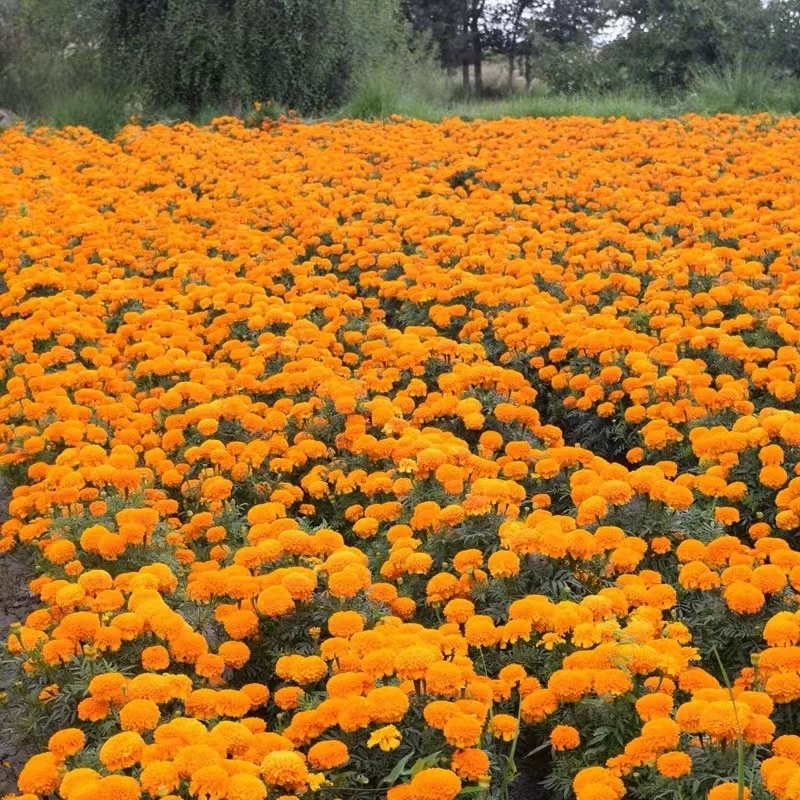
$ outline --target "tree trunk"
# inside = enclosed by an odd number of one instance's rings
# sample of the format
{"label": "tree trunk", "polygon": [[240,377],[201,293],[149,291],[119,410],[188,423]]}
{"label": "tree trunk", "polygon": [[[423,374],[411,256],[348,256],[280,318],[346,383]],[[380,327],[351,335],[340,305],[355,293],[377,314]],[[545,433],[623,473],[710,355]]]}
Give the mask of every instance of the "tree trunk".
{"label": "tree trunk", "polygon": [[515,63],[515,53],[513,47],[508,55],[508,86],[509,94],[513,89],[513,83]]}
{"label": "tree trunk", "polygon": [[525,77],[526,89],[530,89],[531,84],[532,80],[531,67],[531,55],[529,51],[526,51],[524,58],[524,65]]}
{"label": "tree trunk", "polygon": [[482,68],[482,45],[479,26],[479,19],[477,15],[473,15],[470,25],[473,59],[475,93],[479,98],[483,93]]}
{"label": "tree trunk", "polygon": [[462,62],[462,83],[463,91],[465,96],[469,95],[470,91],[470,86],[469,63],[465,55]]}

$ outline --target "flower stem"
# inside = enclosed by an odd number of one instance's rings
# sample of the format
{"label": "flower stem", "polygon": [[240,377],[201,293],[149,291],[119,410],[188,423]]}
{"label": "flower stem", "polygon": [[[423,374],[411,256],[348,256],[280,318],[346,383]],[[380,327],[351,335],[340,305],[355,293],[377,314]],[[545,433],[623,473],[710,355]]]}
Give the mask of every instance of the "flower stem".
{"label": "flower stem", "polygon": [[713,651],[718,663],[733,706],[734,714],[737,730],[737,800],[744,800],[745,784],[745,765],[744,742],[742,732],[732,688],[728,675],[723,665],[716,646],[713,646]]}

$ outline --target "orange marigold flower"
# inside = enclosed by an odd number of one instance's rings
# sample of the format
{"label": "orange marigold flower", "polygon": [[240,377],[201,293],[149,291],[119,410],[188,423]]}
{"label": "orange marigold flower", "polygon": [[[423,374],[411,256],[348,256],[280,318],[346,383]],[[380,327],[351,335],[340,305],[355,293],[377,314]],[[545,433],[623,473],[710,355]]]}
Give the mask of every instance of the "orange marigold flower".
{"label": "orange marigold flower", "polygon": [[715,520],[725,525],[732,525],[740,520],[739,510],[733,507],[719,506],[715,508],[714,513]]}
{"label": "orange marigold flower", "polygon": [[332,613],[328,621],[328,629],[332,636],[336,636],[348,639],[355,634],[364,630],[364,619],[358,612],[352,611],[341,611]]}
{"label": "orange marigold flower", "polygon": [[64,775],[58,788],[59,795],[66,800],[71,800],[76,790],[96,783],[100,780],[101,776],[96,770],[89,768],[79,768],[69,771]]}
{"label": "orange marigold flower", "polygon": [[190,792],[193,796],[212,799],[225,797],[229,780],[229,773],[222,765],[216,764],[203,765],[190,775]]}
{"label": "orange marigold flower", "polygon": [[309,773],[302,755],[295,751],[278,750],[267,754],[261,764],[261,773],[266,783],[272,786],[278,786],[289,790],[302,791],[308,785]]}
{"label": "orange marigold flower", "polygon": [[52,752],[48,752],[32,756],[24,766],[18,778],[18,787],[23,792],[39,795],[52,795],[58,787],[60,778],[59,771],[59,759]]}
{"label": "orange marigold flower", "polygon": [[494,714],[491,719],[490,725],[490,729],[494,737],[507,742],[514,740],[518,731],[518,723],[516,717],[506,714]]}
{"label": "orange marigold flower", "polygon": [[590,797],[588,790],[596,786],[602,786],[612,793],[605,797],[614,797],[618,800],[624,796],[626,791],[623,782],[608,769],[601,767],[588,767],[579,771],[573,780],[573,789],[578,800],[585,800]]}
{"label": "orange marigold flower", "polygon": [[739,795],[739,785],[736,783],[723,783],[712,788],[708,793],[707,800],[736,800],[740,797],[744,800],[749,800],[750,796],[750,790],[746,787],[743,788],[743,794]]}
{"label": "orange marigold flower", "polygon": [[290,686],[277,689],[274,695],[274,702],[281,710],[293,710],[299,706],[299,699],[304,695],[304,690],[298,686]]}
{"label": "orange marigold flower", "polygon": [[489,558],[487,563],[490,574],[495,578],[509,578],[518,575],[520,570],[520,559],[518,555],[511,551],[501,550],[492,554]]}
{"label": "orange marigold flower", "polygon": [[218,654],[226,667],[230,667],[235,669],[239,669],[247,663],[250,657],[251,652],[249,647],[241,641],[229,641],[221,643],[218,649]]}
{"label": "orange marigold flower", "polygon": [[455,774],[464,780],[469,781],[477,781],[488,776],[490,763],[488,755],[482,750],[474,748],[468,748],[470,749],[458,750],[453,754],[451,761],[451,767]]}
{"label": "orange marigold flower", "polygon": [[684,776],[690,774],[692,767],[692,761],[690,756],[686,753],[678,751],[670,751],[659,756],[656,762],[656,767],[658,771],[662,776],[670,778],[679,778]]}
{"label": "orange marigold flower", "polygon": [[328,770],[345,764],[349,759],[349,754],[347,746],[343,742],[332,740],[319,742],[311,747],[308,752],[308,758],[310,765],[317,769]]}
{"label": "orange marigold flower", "polygon": [[112,736],[104,742],[99,751],[98,756],[99,760],[107,769],[114,771],[131,767],[138,763],[146,744],[138,732],[126,731]]}
{"label": "orange marigold flower", "polygon": [[638,699],[635,704],[636,710],[642,720],[647,721],[661,717],[667,717],[671,713],[673,706],[673,699],[668,695],[661,692],[656,692],[644,696]]}
{"label": "orange marigold flower", "polygon": [[373,722],[392,723],[401,721],[408,710],[410,704],[408,696],[399,687],[391,686],[382,686],[371,690],[366,696],[367,709]]}
{"label": "orange marigold flower", "polygon": [[267,793],[267,789],[263,782],[256,776],[245,773],[239,773],[231,776],[227,786],[226,796],[226,800],[265,800]]}
{"label": "orange marigold flower", "polygon": [[92,785],[92,796],[96,798],[104,800],[107,798],[115,800],[140,800],[141,794],[141,790],[139,782],[133,777],[125,775],[111,775],[102,778]]}
{"label": "orange marigold flower", "polygon": [[160,711],[158,705],[150,699],[134,699],[124,705],[119,712],[121,726],[123,730],[141,733],[156,728],[160,719]]}
{"label": "orange marigold flower", "polygon": [[678,746],[680,734],[680,727],[674,720],[668,717],[658,717],[648,721],[643,725],[641,735],[643,740],[656,750],[665,751],[669,749],[673,749]]}
{"label": "orange marigold flower", "polygon": [[278,617],[295,610],[294,600],[288,590],[281,584],[276,586],[270,586],[261,591],[256,600],[256,608],[258,612],[268,617]]}
{"label": "orange marigold flower", "polygon": [[459,748],[473,747],[479,743],[480,738],[483,726],[482,722],[469,714],[458,712],[446,720],[443,730],[444,735],[447,741],[451,746]]}
{"label": "orange marigold flower", "polygon": [[164,760],[155,760],[147,763],[142,770],[139,780],[142,789],[152,797],[162,797],[176,790],[180,782],[179,772],[172,762]]}
{"label": "orange marigold flower", "polygon": [[48,741],[48,748],[51,753],[62,759],[74,755],[82,750],[86,742],[85,734],[79,728],[67,728],[53,734]]}
{"label": "orange marigold flower", "polygon": [[763,592],[757,587],[743,581],[735,581],[725,588],[723,596],[729,608],[733,611],[740,614],[751,614],[756,612],[763,607],[765,600]]}
{"label": "orange marigold flower", "polygon": [[425,674],[425,686],[428,694],[449,697],[457,697],[466,684],[466,680],[461,667],[449,661],[440,661],[429,665]]}
{"label": "orange marigold flower", "polygon": [[453,800],[461,790],[462,784],[458,776],[450,770],[438,768],[421,769],[413,778],[410,783],[411,794],[417,800]]}
{"label": "orange marigold flower", "polygon": [[545,688],[532,691],[523,698],[521,705],[521,715],[524,720],[529,723],[534,723],[543,721],[546,717],[555,712],[558,708],[558,700],[554,692],[550,688]]}
{"label": "orange marigold flower", "polygon": [[572,749],[578,747],[580,743],[580,735],[577,729],[568,725],[558,725],[552,731],[550,737],[550,741],[553,748],[558,751]]}

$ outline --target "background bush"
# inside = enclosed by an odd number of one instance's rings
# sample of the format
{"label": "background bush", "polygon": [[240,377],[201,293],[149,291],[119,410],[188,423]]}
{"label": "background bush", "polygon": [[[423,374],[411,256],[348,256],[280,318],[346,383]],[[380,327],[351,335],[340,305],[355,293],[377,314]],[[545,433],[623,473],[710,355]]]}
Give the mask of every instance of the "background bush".
{"label": "background bush", "polygon": [[294,109],[306,117],[339,112],[365,118],[385,117],[395,113],[435,120],[444,115],[499,116],[505,113],[579,113],[590,98],[601,114],[608,105],[595,100],[612,96],[640,107],[643,98],[661,114],[685,111],[764,110],[793,113],[799,108],[797,83],[800,73],[800,0],[643,0],[508,0],[492,3],[478,0],[97,0],[0,0],[0,105],[30,120],[45,119],[54,124],[85,124],[103,133],[112,132],[132,114],[144,120],[208,119],[217,114],[248,114],[254,101],[272,100],[272,108]]}

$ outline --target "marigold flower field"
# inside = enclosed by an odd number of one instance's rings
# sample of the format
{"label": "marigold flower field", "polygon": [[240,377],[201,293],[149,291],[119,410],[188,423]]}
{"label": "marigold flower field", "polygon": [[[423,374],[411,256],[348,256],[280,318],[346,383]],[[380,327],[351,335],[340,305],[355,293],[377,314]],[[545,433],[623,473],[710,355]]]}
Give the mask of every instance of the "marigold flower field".
{"label": "marigold flower field", "polygon": [[37,610],[11,627],[1,661],[13,677],[3,701],[4,728],[38,747],[20,773],[18,798],[80,800],[295,800],[506,798],[515,791],[514,769],[545,779],[541,797],[586,800],[800,799],[800,351],[800,120],[732,116],[637,122],[587,119],[246,125],[224,117],[207,126],[125,127],[111,143],[82,129],[9,131],[0,136],[0,459],[14,489],[0,547],[35,555]]}

